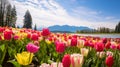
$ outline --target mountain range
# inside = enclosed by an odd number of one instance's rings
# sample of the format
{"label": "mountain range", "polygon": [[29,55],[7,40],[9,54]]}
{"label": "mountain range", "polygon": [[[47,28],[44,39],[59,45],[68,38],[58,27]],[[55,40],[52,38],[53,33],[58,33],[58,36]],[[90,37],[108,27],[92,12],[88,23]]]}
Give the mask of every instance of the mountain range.
{"label": "mountain range", "polygon": [[50,30],[50,31],[55,32],[76,32],[77,30],[81,31],[82,30],[91,30],[93,29],[88,27],[82,26],[77,27],[79,26],[73,26],[65,25],[59,26],[61,25],[56,25],[48,27]]}

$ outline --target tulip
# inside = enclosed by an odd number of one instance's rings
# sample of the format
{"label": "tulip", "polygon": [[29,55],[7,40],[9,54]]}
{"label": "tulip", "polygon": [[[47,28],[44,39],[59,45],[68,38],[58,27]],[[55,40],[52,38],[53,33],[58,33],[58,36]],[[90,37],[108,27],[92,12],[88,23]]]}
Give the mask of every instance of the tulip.
{"label": "tulip", "polygon": [[72,38],[71,41],[71,46],[76,46],[77,44],[77,38]]}
{"label": "tulip", "polygon": [[111,44],[110,48],[114,50],[117,49],[117,46],[113,44]]}
{"label": "tulip", "polygon": [[89,50],[85,48],[81,48],[81,54],[86,57],[87,57]]}
{"label": "tulip", "polygon": [[59,53],[63,53],[65,49],[65,44],[62,42],[58,42],[56,45],[56,51]]}
{"label": "tulip", "polygon": [[2,40],[2,37],[0,35],[0,40]]}
{"label": "tulip", "polygon": [[28,43],[26,47],[27,51],[33,53],[34,53],[38,52],[39,48],[39,47],[31,43]]}
{"label": "tulip", "polygon": [[97,56],[100,58],[106,57],[105,56],[105,52],[101,51],[103,52],[97,52]]}
{"label": "tulip", "polygon": [[77,46],[78,48],[82,48],[84,45],[84,40],[78,40]]}
{"label": "tulip", "polygon": [[39,41],[34,41],[34,45],[39,46]]}
{"label": "tulip", "polygon": [[35,41],[36,40],[38,40],[38,34],[34,33],[33,33],[31,37],[31,39]]}
{"label": "tulip", "polygon": [[15,35],[14,38],[16,40],[18,40],[19,36]]}
{"label": "tulip", "polygon": [[31,33],[27,33],[27,38],[31,39],[29,38],[31,38]]}
{"label": "tulip", "polygon": [[45,41],[48,45],[52,43],[50,40],[46,39]]}
{"label": "tulip", "polygon": [[115,63],[114,62],[113,56],[108,56],[105,61],[105,62],[108,67],[113,67],[111,66]]}
{"label": "tulip", "polygon": [[107,38],[103,38],[102,41],[105,45],[107,42]]}
{"label": "tulip", "polygon": [[96,51],[100,52],[104,50],[104,44],[100,42],[96,43],[95,47]]}
{"label": "tulip", "polygon": [[113,52],[109,51],[107,51],[106,54],[108,56],[113,56]]}
{"label": "tulip", "polygon": [[51,63],[51,67],[63,67],[62,63],[58,63],[54,62],[55,63]]}
{"label": "tulip", "polygon": [[43,63],[43,65],[42,63],[40,67],[50,67],[50,65],[45,63]]}
{"label": "tulip", "polygon": [[26,51],[21,53],[17,53],[17,55],[15,55],[15,57],[17,60],[19,64],[24,65],[28,65],[32,62],[33,54],[34,53],[26,52]]}
{"label": "tulip", "polygon": [[111,44],[112,43],[108,42],[105,44],[105,48],[108,49],[110,48]]}
{"label": "tulip", "polygon": [[9,40],[12,39],[12,31],[8,30],[4,32],[4,38],[5,40]]}
{"label": "tulip", "polygon": [[50,32],[48,28],[43,28],[41,34],[43,35],[41,36],[46,36],[50,35]]}
{"label": "tulip", "polygon": [[71,57],[71,61],[72,67],[82,67],[84,57],[82,56],[84,55],[78,54],[72,54]]}
{"label": "tulip", "polygon": [[68,54],[64,55],[64,56],[62,60],[63,67],[70,67],[71,62],[70,57],[70,56],[71,55]]}

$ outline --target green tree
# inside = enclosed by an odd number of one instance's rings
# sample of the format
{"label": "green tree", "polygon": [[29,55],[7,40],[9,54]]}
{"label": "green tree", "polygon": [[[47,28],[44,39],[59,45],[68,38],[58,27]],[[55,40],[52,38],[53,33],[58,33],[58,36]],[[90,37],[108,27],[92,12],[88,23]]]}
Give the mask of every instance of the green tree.
{"label": "green tree", "polygon": [[35,23],[34,30],[37,30],[37,27]]}
{"label": "green tree", "polygon": [[10,26],[11,20],[11,5],[10,3],[7,7],[6,12],[6,19],[4,23],[4,26],[9,26],[10,28],[11,24]]}
{"label": "green tree", "polygon": [[24,23],[23,28],[31,28],[32,30],[32,18],[30,13],[29,10],[27,10],[24,17]]}
{"label": "green tree", "polygon": [[12,19],[11,24],[12,27],[17,27],[15,26],[17,18],[16,9],[15,4],[11,11],[11,21]]}
{"label": "green tree", "polygon": [[4,23],[6,20],[6,16],[7,14],[6,15],[7,11],[7,7],[5,7],[9,5],[9,1],[7,0],[0,0],[0,26],[5,26],[5,23]]}
{"label": "green tree", "polygon": [[116,25],[115,30],[115,32],[118,33],[120,33],[120,22]]}
{"label": "green tree", "polygon": [[[17,17],[16,19],[16,12],[15,5],[12,9],[12,7],[8,0],[0,0],[0,26],[10,26],[8,27],[13,26],[13,25],[14,20],[13,22],[14,18],[13,20],[14,17],[16,22]],[[15,23],[14,24],[15,26]]]}

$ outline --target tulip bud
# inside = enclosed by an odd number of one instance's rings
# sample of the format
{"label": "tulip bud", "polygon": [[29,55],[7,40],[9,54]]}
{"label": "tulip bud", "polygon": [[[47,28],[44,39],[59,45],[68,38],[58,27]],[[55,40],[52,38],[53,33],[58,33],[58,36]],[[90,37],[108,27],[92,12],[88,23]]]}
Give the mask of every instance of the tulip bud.
{"label": "tulip bud", "polygon": [[70,56],[71,55],[68,54],[64,55],[64,56],[62,60],[63,67],[70,67],[71,62],[70,57]]}
{"label": "tulip bud", "polygon": [[45,63],[43,63],[43,65],[42,63],[40,67],[50,67],[50,65]]}
{"label": "tulip bud", "polygon": [[71,57],[71,61],[72,67],[82,67],[83,63],[83,59],[84,59],[83,55],[79,54],[72,54]]}
{"label": "tulip bud", "polygon": [[71,41],[71,46],[76,46],[77,44],[77,38],[72,38]]}
{"label": "tulip bud", "polygon": [[82,48],[84,45],[84,40],[78,40],[77,46],[78,48]]}
{"label": "tulip bud", "polygon": [[87,56],[89,51],[89,50],[85,48],[81,48],[81,53],[83,56]]}
{"label": "tulip bud", "polygon": [[51,67],[63,67],[62,63],[57,63],[55,62],[51,64]]}
{"label": "tulip bud", "polygon": [[113,56],[108,56],[105,61],[105,62],[108,67],[113,67],[111,66],[115,63],[114,62]]}
{"label": "tulip bud", "polygon": [[56,51],[59,53],[63,53],[65,49],[65,44],[61,42],[57,42],[59,43],[56,43]]}

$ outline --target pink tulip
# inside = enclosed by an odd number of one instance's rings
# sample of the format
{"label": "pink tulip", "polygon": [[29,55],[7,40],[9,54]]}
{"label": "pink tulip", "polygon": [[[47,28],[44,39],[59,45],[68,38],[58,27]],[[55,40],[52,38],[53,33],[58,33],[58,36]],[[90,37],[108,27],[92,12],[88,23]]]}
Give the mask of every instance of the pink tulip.
{"label": "pink tulip", "polygon": [[28,51],[32,53],[34,53],[38,52],[39,48],[39,47],[31,43],[28,43],[26,47],[27,51]]}
{"label": "pink tulip", "polygon": [[50,65],[45,63],[43,63],[43,65],[42,63],[40,67],[50,67]]}
{"label": "pink tulip", "polygon": [[51,67],[63,67],[62,63],[58,63],[54,62],[55,63],[51,63]]}
{"label": "pink tulip", "polygon": [[71,41],[71,46],[76,46],[77,44],[77,38],[72,38]]}
{"label": "pink tulip", "polygon": [[95,47],[96,51],[100,52],[104,50],[104,44],[101,42],[97,42],[99,43],[96,43]]}
{"label": "pink tulip", "polygon": [[59,53],[63,53],[65,49],[65,44],[62,42],[57,42],[56,45],[56,51]]}
{"label": "pink tulip", "polygon": [[71,63],[72,67],[82,67],[84,58],[82,54],[72,54],[71,57]]}
{"label": "pink tulip", "polygon": [[19,36],[15,35],[14,38],[16,40],[18,40]]}

